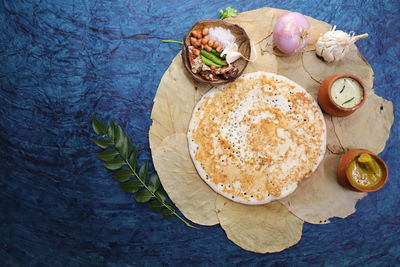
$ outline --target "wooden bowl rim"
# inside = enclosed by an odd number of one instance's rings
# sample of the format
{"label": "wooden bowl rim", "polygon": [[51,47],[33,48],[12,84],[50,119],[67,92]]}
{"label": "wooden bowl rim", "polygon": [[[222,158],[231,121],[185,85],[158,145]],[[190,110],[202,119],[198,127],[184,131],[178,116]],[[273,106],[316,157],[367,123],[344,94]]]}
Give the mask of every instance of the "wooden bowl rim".
{"label": "wooden bowl rim", "polygon": [[188,46],[186,42],[187,37],[190,36],[191,32],[198,24],[203,23],[217,23],[225,26],[236,27],[242,32],[245,39],[249,47],[249,52],[248,59],[251,55],[251,50],[250,39],[245,30],[241,26],[221,20],[215,19],[209,19],[207,20],[201,20],[196,22],[185,35],[183,39],[182,56],[183,64],[186,70],[189,72],[193,79],[200,83],[212,85],[221,85],[229,83],[234,81],[242,75],[244,71],[247,67],[249,61],[241,58],[237,60],[244,60],[244,64],[243,68],[239,71],[237,76],[233,78],[225,80],[222,79],[217,81],[209,81],[203,78],[198,74],[196,74],[191,71],[190,64],[188,58],[188,51],[187,53]]}

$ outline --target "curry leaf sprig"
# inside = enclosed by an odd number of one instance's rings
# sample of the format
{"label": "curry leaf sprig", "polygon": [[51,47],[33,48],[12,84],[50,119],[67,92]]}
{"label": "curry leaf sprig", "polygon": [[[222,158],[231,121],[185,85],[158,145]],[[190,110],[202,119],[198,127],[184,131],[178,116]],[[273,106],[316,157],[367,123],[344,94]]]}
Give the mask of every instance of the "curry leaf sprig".
{"label": "curry leaf sprig", "polygon": [[231,7],[227,7],[225,10],[225,12],[222,8],[219,12],[220,19],[226,19],[224,18],[234,17],[238,15],[238,11],[235,9]]}
{"label": "curry leaf sprig", "polygon": [[127,134],[123,132],[121,126],[117,126],[111,118],[108,126],[104,123],[100,121],[93,115],[92,120],[92,126],[96,134],[100,135],[102,138],[92,139],[96,145],[105,150],[101,152],[97,153],[97,157],[103,161],[103,166],[110,170],[115,171],[111,176],[118,181],[121,189],[127,193],[134,194],[134,198],[137,202],[144,203],[148,203],[148,208],[153,211],[162,214],[164,218],[168,219],[175,216],[183,222],[187,226],[196,228],[183,218],[175,211],[174,207],[166,203],[167,197],[166,193],[160,183],[158,175],[154,172],[148,179],[148,160],[140,168],[137,163],[139,151],[138,144],[133,149],[131,141]]}

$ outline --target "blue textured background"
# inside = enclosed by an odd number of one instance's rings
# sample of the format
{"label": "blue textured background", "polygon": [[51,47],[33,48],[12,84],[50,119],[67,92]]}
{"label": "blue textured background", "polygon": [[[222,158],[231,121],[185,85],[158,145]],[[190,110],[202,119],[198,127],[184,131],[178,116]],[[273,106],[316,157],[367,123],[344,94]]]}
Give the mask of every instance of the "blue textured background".
{"label": "blue textured background", "polygon": [[[311,264],[320,265],[400,265],[400,228],[399,111],[400,1],[293,1],[229,1],[203,0],[199,1],[93,0],[1,0],[0,6],[0,266],[68,266],[91,265],[113,266],[202,265],[261,265],[284,266]],[[193,23],[200,19],[217,18],[219,9],[230,5],[242,11],[268,6],[293,10],[336,25],[347,31],[354,30],[358,33],[368,32],[371,36],[359,42],[358,46],[375,71],[375,89],[378,94],[394,102],[395,108],[395,121],[387,147],[381,155],[388,164],[390,171],[389,183],[379,192],[373,193],[358,203],[357,212],[346,219],[334,219],[329,225],[315,225],[305,224],[302,239],[297,245],[280,253],[262,255],[244,251],[230,242],[219,226],[190,229],[177,220],[166,221],[120,191],[115,182],[94,156],[98,149],[91,143],[90,114],[97,113],[100,118],[115,117],[141,147],[142,159],[150,157],[147,134],[149,128],[152,103],[160,79],[180,47],[176,45],[161,43],[161,39],[180,40]]]}

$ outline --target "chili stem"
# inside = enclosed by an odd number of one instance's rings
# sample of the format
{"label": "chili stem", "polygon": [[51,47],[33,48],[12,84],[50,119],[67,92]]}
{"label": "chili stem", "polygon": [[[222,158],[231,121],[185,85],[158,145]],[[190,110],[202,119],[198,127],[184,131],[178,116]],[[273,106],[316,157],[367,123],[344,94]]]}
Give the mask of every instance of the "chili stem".
{"label": "chili stem", "polygon": [[170,40],[161,40],[162,42],[171,43],[175,43],[183,45],[184,43],[180,41]]}

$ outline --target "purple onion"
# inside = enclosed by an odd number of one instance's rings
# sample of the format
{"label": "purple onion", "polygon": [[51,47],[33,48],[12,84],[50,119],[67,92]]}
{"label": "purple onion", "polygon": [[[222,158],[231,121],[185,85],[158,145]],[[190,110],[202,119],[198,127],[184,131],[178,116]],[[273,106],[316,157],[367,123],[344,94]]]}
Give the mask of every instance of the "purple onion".
{"label": "purple onion", "polygon": [[309,36],[310,24],[304,15],[297,12],[289,12],[279,17],[275,24],[273,34],[274,42],[278,49],[282,52],[286,54],[292,54],[303,51],[304,48],[306,47],[310,40]]}

